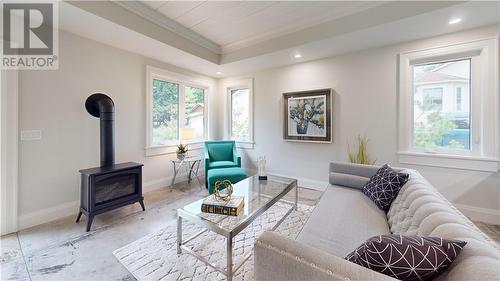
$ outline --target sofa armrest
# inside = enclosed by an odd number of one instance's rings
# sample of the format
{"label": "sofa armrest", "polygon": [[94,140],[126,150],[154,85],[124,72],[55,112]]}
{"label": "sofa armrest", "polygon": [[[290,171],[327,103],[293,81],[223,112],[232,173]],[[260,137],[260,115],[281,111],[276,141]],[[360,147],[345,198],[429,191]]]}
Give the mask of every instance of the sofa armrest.
{"label": "sofa armrest", "polygon": [[254,256],[254,275],[256,281],[286,281],[313,280],[317,281],[324,280],[397,280],[391,277],[371,270],[350,262],[342,258],[327,253],[309,246],[297,241],[286,238],[274,232],[265,232],[255,241]]}
{"label": "sofa armrest", "polygon": [[329,183],[332,185],[338,185],[351,188],[362,190],[364,186],[369,180],[370,178],[353,175],[340,173],[330,172],[329,179]]}
{"label": "sofa armrest", "polygon": [[368,165],[352,163],[338,162],[331,162],[330,165],[330,173],[335,173],[351,175],[362,177],[369,178],[375,174],[380,167],[381,166],[372,165]]}

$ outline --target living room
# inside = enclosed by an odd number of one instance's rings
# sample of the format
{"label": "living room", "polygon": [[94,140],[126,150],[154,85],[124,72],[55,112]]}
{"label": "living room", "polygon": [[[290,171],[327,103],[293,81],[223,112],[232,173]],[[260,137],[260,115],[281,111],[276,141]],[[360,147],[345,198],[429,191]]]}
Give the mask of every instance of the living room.
{"label": "living room", "polygon": [[[41,1],[36,5],[28,1],[2,2],[1,136],[0,191],[1,240],[0,280],[392,280],[500,280],[500,129],[499,72],[500,2],[379,1]],[[370,252],[378,252],[382,246],[413,254],[429,251],[440,252],[447,258],[437,265],[421,255],[408,266],[387,259],[366,261]],[[230,203],[239,198],[243,201],[233,216],[202,212],[204,202]]]}

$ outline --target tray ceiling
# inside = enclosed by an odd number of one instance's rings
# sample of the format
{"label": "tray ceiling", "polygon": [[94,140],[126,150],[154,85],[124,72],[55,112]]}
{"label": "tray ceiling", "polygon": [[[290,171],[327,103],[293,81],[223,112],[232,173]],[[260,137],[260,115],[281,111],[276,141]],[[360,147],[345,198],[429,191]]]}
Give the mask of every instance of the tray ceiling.
{"label": "tray ceiling", "polygon": [[221,1],[140,1],[145,5],[166,17],[193,31],[220,46],[222,50],[242,48],[292,32],[304,29],[321,23],[357,13],[384,4],[379,1],[336,1],[332,2],[320,1],[289,1],[285,2],[275,1],[235,1],[231,2]]}
{"label": "tray ceiling", "polygon": [[[324,58],[356,51],[461,31],[487,25],[496,30],[500,21],[500,2],[473,1],[469,2],[435,1],[391,1],[383,3],[354,2],[360,6],[341,6],[354,3],[339,2],[312,3],[312,9],[304,2],[206,2],[188,3],[159,1],[146,3],[134,1],[64,1],[60,3],[60,28],[97,41],[214,77],[235,76],[258,70]],[[225,31],[219,39],[194,31],[205,24],[214,26],[217,21]],[[267,10],[278,20],[265,20],[260,14]],[[461,23],[454,25],[448,24],[449,19],[458,17],[462,19]],[[243,23],[241,33],[229,31],[240,29],[234,25]],[[159,10],[168,10],[169,18]],[[257,30],[262,30],[262,34],[254,35]],[[300,20],[311,17],[318,20]],[[283,7],[275,11],[270,7]],[[327,6],[336,12],[327,11]],[[342,15],[339,7],[344,7]],[[254,19],[254,14],[259,20]]]}

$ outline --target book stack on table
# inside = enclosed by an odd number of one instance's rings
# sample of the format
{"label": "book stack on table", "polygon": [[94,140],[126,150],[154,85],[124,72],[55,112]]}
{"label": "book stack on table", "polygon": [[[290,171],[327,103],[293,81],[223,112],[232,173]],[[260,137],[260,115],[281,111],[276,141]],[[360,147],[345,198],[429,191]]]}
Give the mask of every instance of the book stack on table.
{"label": "book stack on table", "polygon": [[214,195],[211,195],[204,200],[201,206],[201,211],[207,213],[219,214],[223,215],[236,216],[240,215],[243,211],[244,205],[244,197],[240,196],[233,196],[228,202],[224,201],[220,201],[216,199]]}

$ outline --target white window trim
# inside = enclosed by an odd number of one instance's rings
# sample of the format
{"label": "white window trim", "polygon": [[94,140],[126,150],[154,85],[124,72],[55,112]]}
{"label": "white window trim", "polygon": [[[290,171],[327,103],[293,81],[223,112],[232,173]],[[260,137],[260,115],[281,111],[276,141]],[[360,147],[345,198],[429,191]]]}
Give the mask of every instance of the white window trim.
{"label": "white window trim", "polygon": [[[208,102],[211,89],[209,85],[204,81],[185,75],[173,72],[150,66],[146,66],[146,138],[145,157],[175,153],[177,149],[176,147],[180,142],[180,140],[174,140],[168,143],[161,145],[152,145],[152,83],[153,79],[158,79],[179,84],[179,105],[183,104],[184,94],[184,86],[190,86],[204,89],[204,102],[205,106],[204,111],[204,137],[187,141],[183,141],[183,143],[188,144],[190,151],[203,149],[203,143],[209,138],[209,123],[208,116],[209,106]],[[181,123],[184,119],[183,110],[179,110],[179,128],[181,128]]]}
{"label": "white window trim", "polygon": [[[255,144],[254,139],[254,129],[253,106],[254,101],[253,96],[253,79],[249,78],[230,82],[226,87],[228,115],[227,122],[226,134],[230,139],[235,140],[238,148],[247,149],[253,149]],[[249,140],[242,140],[235,138],[231,135],[232,117],[232,100],[231,91],[239,89],[246,89],[247,87],[249,90],[249,119],[250,125],[249,131],[250,135]]]}
{"label": "white window trim", "polygon": [[[499,171],[499,152],[498,148],[499,126],[498,98],[499,94],[498,87],[498,38],[494,37],[463,43],[428,49],[406,52],[399,54],[399,88],[398,96],[399,100],[398,123],[398,153],[399,163],[408,164],[451,168],[495,172]],[[471,106],[476,108],[472,110],[480,113],[480,120],[471,120],[471,128],[476,135],[472,142],[478,142],[479,146],[473,153],[460,155],[451,153],[419,151],[412,148],[413,123],[413,80],[412,65],[442,60],[450,60],[461,56],[466,57],[475,56],[479,59],[480,75],[479,87],[474,89],[471,98]],[[478,75],[474,75],[475,69],[472,74],[473,79],[478,79]],[[472,105],[473,98],[476,104]]]}

